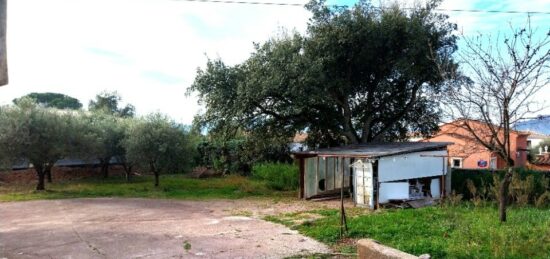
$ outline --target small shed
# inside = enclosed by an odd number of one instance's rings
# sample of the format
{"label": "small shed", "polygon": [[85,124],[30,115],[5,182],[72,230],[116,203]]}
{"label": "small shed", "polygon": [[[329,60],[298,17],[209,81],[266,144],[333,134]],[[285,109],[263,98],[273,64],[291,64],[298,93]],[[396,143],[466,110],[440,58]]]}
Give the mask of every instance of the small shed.
{"label": "small shed", "polygon": [[447,172],[447,146],[453,144],[449,142],[396,142],[394,143],[375,143],[314,150],[294,153],[295,158],[299,161],[300,175],[300,198],[311,199],[341,194],[342,188],[351,195],[356,205],[375,209],[380,205],[394,200],[407,201],[428,198],[439,199],[445,192],[445,184]]}

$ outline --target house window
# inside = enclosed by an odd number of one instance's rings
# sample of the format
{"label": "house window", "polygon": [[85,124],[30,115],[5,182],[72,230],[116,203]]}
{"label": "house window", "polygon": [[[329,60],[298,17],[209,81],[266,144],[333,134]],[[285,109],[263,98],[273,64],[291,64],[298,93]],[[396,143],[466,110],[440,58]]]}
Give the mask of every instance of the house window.
{"label": "house window", "polygon": [[462,168],[462,158],[452,158],[451,161],[451,167],[454,168]]}
{"label": "house window", "polygon": [[531,140],[527,140],[527,148],[531,148],[532,143]]}

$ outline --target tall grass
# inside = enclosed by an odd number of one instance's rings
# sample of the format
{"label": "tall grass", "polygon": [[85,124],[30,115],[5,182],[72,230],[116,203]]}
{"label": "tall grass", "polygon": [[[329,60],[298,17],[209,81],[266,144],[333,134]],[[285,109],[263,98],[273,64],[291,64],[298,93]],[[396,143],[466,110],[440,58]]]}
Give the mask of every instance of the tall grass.
{"label": "tall grass", "polygon": [[[386,245],[417,255],[428,253],[434,258],[550,258],[550,212],[546,209],[539,209],[531,207],[513,207],[509,209],[508,220],[505,224],[498,222],[498,210],[496,206],[477,207],[469,203],[461,203],[460,205],[443,207],[428,207],[417,209],[401,209],[383,210],[376,213],[355,216],[348,218],[349,231],[346,237],[357,238],[372,238]],[[328,210],[325,218],[306,222],[294,227],[301,233],[326,243],[334,245],[341,241],[339,234],[339,215],[337,210]]]}
{"label": "tall grass", "polygon": [[299,186],[299,170],[297,166],[293,164],[277,163],[261,163],[253,166],[252,170],[252,174],[253,178],[261,180],[265,182],[268,187],[274,190],[287,190],[285,191],[296,190]]}

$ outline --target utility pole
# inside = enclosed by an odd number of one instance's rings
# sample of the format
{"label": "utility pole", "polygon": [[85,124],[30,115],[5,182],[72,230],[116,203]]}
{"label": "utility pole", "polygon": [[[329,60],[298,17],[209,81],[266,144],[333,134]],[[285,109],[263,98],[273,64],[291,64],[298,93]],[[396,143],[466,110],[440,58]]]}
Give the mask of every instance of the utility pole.
{"label": "utility pole", "polygon": [[7,0],[0,0],[0,86],[7,85],[8,83],[7,60],[6,34],[7,12]]}

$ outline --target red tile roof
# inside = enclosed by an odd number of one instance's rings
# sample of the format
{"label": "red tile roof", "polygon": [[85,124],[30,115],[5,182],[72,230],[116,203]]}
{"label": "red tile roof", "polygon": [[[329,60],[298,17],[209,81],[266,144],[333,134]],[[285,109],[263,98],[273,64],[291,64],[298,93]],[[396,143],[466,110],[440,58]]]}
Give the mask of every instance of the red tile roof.
{"label": "red tile roof", "polygon": [[535,158],[534,164],[539,165],[550,165],[550,153],[544,153],[546,154],[538,155],[537,154],[536,160]]}

